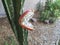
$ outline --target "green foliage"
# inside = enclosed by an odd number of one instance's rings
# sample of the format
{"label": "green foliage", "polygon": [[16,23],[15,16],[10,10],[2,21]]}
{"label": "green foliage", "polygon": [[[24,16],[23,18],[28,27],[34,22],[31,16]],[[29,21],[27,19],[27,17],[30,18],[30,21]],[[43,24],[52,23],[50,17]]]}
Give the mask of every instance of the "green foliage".
{"label": "green foliage", "polygon": [[[60,0],[55,0],[53,3],[53,0],[47,0],[46,4],[45,5],[44,10],[39,11],[40,13],[40,21],[41,21],[45,22],[43,21],[48,20],[51,21],[49,20],[55,21],[60,15]],[[41,6],[40,5],[40,7],[41,7]],[[40,8],[39,7],[39,9],[40,9]]]}
{"label": "green foliage", "polygon": [[6,40],[4,44],[7,45],[8,45],[8,42]]}
{"label": "green foliage", "polygon": [[[14,39],[13,37],[9,37],[10,39],[9,41],[5,40],[4,45],[18,45]],[[10,43],[8,42],[10,41]]]}
{"label": "green foliage", "polygon": [[58,45],[60,45],[60,41],[59,39]]}

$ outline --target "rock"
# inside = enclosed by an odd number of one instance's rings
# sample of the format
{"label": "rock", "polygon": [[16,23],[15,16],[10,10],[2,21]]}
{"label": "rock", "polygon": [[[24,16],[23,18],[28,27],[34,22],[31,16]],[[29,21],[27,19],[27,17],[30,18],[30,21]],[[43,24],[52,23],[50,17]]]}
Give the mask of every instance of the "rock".
{"label": "rock", "polygon": [[45,24],[49,24],[49,20],[45,20],[44,22]]}
{"label": "rock", "polygon": [[50,25],[51,24],[55,22],[53,20],[49,20]]}
{"label": "rock", "polygon": [[35,18],[30,19],[31,22],[37,22],[37,19]]}

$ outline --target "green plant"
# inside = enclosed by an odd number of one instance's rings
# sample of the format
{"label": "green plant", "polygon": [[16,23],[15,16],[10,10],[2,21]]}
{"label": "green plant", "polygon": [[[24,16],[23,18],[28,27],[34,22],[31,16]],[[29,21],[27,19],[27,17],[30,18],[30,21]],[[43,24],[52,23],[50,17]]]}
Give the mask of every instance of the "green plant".
{"label": "green plant", "polygon": [[8,45],[8,43],[9,42],[5,41],[4,45]]}
{"label": "green plant", "polygon": [[60,38],[58,44],[59,45],[60,45]]}
{"label": "green plant", "polygon": [[[9,41],[5,40],[4,45],[19,45],[16,42],[13,37],[9,37],[10,40]],[[10,42],[9,42],[10,41]]]}
{"label": "green plant", "polygon": [[[39,13],[40,11],[40,21],[44,22],[45,20],[49,20],[49,22],[54,22],[60,15],[60,0],[55,0],[53,3],[53,0],[47,0],[46,4],[45,5],[44,10],[40,10]],[[40,7],[41,7],[41,6],[40,5]],[[40,8],[39,7],[39,9],[40,9]]]}
{"label": "green plant", "polygon": [[23,12],[23,8],[24,2],[26,0],[2,0],[6,13],[7,16],[11,26],[14,33],[19,43],[19,45],[28,45],[27,39],[28,33],[28,31],[27,30],[22,28],[19,24],[18,20],[20,16]]}

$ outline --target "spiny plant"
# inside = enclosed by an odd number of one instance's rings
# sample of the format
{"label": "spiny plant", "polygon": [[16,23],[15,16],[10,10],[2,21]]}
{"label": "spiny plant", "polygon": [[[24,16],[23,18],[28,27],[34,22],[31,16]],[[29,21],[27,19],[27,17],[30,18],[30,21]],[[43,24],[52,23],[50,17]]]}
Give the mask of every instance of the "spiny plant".
{"label": "spiny plant", "polygon": [[2,2],[6,12],[6,14],[10,23],[12,30],[13,31],[15,35],[17,40],[18,40],[19,44],[20,45],[28,45],[27,37],[28,35],[28,31],[27,30],[22,28],[19,24],[18,20],[21,15],[23,12],[23,7],[25,0],[2,0]]}

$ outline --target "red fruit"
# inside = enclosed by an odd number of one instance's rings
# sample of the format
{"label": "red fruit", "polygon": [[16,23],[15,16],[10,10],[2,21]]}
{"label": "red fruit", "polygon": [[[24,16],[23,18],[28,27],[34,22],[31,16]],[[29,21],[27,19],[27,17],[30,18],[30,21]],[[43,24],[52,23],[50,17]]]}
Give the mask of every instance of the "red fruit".
{"label": "red fruit", "polygon": [[28,30],[33,30],[34,29],[33,25],[28,21],[33,17],[34,13],[32,10],[28,10],[24,12],[19,18],[19,23],[22,27],[23,28],[27,29]]}

